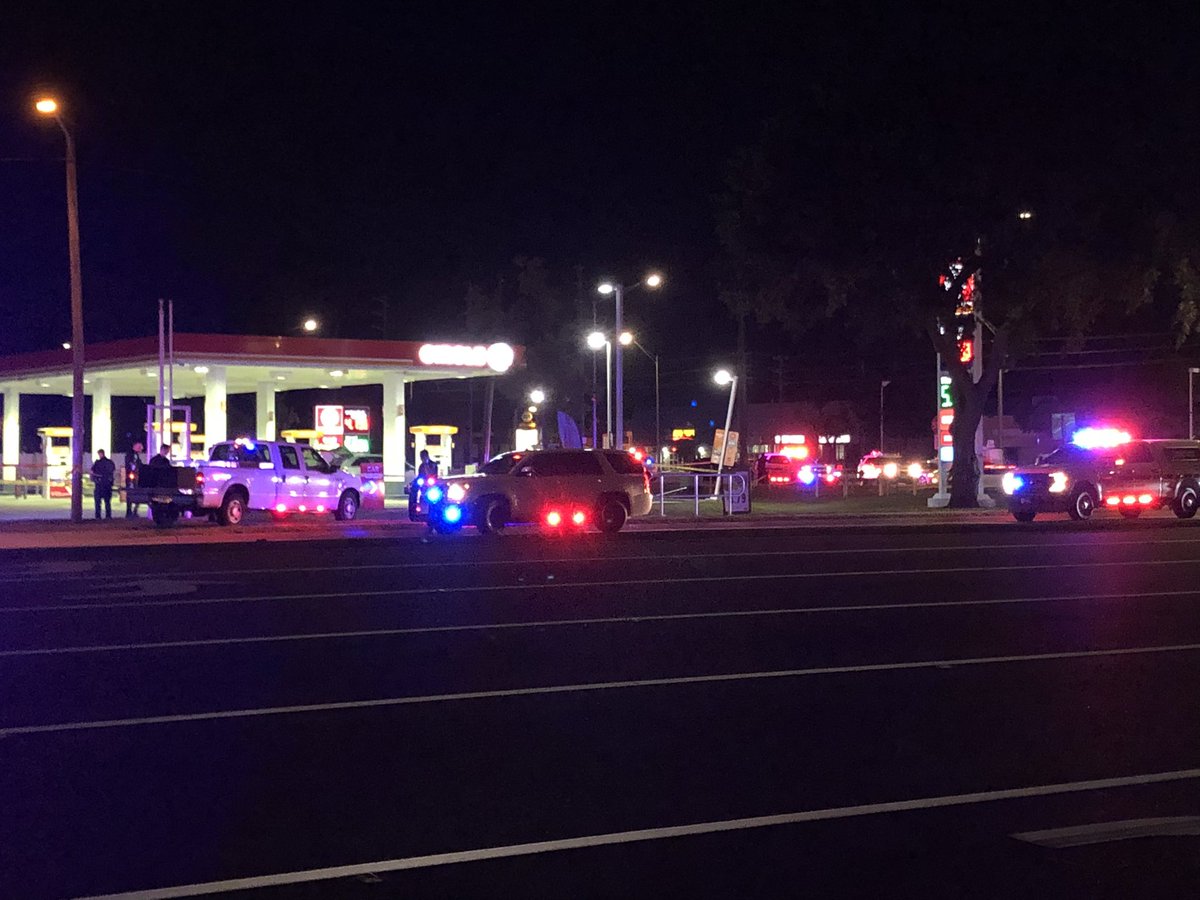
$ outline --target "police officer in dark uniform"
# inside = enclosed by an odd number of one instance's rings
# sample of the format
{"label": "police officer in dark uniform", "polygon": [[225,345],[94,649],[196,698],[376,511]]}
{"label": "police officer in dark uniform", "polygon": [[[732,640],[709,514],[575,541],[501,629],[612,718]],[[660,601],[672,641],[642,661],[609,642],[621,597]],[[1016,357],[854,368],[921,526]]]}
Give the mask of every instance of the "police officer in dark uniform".
{"label": "police officer in dark uniform", "polygon": [[[127,491],[137,484],[138,473],[143,464],[141,454],[144,446],[139,442],[135,442],[130,451],[124,456],[124,468],[125,486]],[[126,518],[136,517],[138,513],[138,504],[130,503],[127,492],[126,499]]]}
{"label": "police officer in dark uniform", "polygon": [[112,519],[111,499],[115,476],[115,464],[105,456],[105,450],[97,450],[97,459],[93,462],[90,472],[94,487],[95,518],[100,520],[102,505],[105,511],[105,518]]}
{"label": "police officer in dark uniform", "polygon": [[409,516],[411,521],[416,521],[418,505],[423,495],[425,485],[432,479],[437,479],[438,469],[436,462],[432,461],[427,450],[420,451],[420,462],[417,469],[417,478],[409,485]]}

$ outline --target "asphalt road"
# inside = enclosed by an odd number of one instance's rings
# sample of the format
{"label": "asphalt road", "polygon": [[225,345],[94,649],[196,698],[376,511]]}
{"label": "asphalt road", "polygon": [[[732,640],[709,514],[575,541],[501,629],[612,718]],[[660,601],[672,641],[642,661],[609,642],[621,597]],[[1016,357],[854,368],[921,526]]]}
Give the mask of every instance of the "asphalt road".
{"label": "asphalt road", "polygon": [[563,539],[521,533],[503,536],[65,550],[0,554],[0,897],[64,897],[166,889],[150,896],[187,896],[205,889],[255,897],[684,896],[1195,896],[1200,888],[1200,525],[1162,520],[1092,526],[988,524],[955,527],[644,532]]}

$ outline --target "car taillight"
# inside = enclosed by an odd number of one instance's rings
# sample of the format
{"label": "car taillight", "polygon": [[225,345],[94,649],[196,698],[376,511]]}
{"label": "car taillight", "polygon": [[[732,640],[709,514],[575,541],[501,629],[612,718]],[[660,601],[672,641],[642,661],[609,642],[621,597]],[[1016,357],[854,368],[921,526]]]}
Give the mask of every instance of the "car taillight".
{"label": "car taillight", "polygon": [[552,510],[545,515],[545,520],[548,525],[552,527],[558,527],[562,521],[562,515],[556,510]]}
{"label": "car taillight", "polygon": [[582,510],[576,510],[572,515],[572,520],[573,524],[580,526],[586,523],[587,518],[586,513]]}
{"label": "car taillight", "polygon": [[1154,499],[1152,495],[1147,493],[1148,494],[1143,494],[1138,497],[1139,504],[1143,505],[1147,505],[1152,503]]}
{"label": "car taillight", "polygon": [[1119,496],[1111,495],[1106,498],[1106,505],[1115,507],[1119,506],[1121,502],[1121,498]]}

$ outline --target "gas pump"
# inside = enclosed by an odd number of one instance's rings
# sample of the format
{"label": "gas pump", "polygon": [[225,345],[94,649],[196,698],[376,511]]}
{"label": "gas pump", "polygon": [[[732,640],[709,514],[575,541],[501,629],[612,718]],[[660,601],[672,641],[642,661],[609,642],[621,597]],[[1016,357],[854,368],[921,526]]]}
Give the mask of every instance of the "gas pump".
{"label": "gas pump", "polygon": [[458,427],[450,425],[419,425],[410,427],[409,431],[414,437],[414,459],[419,459],[422,450],[428,451],[431,460],[437,464],[439,474],[444,476],[449,473],[452,465],[453,437],[458,431]]}
{"label": "gas pump", "polygon": [[45,460],[44,475],[44,497],[70,497],[72,428],[68,426],[48,426],[37,430]]}

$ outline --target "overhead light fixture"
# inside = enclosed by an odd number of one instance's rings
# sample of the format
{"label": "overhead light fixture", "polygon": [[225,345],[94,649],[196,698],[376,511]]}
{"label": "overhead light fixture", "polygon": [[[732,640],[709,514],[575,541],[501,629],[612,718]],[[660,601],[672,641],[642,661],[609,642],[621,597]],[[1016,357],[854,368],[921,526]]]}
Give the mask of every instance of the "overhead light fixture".
{"label": "overhead light fixture", "polygon": [[209,371],[209,366],[199,365],[194,367],[194,372],[198,374],[207,374]]}

